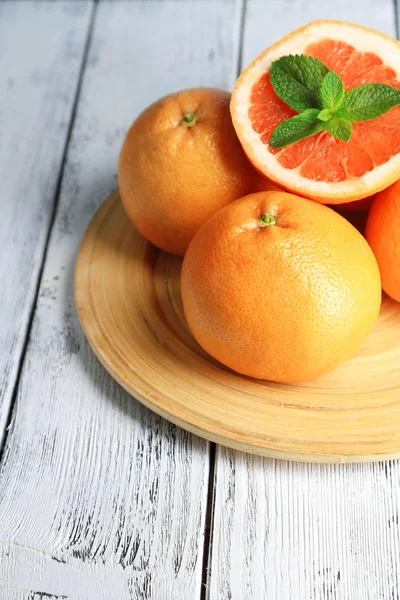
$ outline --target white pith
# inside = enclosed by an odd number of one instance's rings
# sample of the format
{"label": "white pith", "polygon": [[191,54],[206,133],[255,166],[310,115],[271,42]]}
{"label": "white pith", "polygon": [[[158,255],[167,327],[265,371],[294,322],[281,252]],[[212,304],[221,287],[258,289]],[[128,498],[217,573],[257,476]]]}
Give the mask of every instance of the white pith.
{"label": "white pith", "polygon": [[396,71],[396,78],[400,78],[400,46],[397,41],[381,34],[346,23],[316,21],[283,39],[259,56],[239,79],[239,85],[235,87],[232,98],[232,117],[240,139],[250,159],[259,170],[284,186],[303,194],[318,198],[362,198],[383,188],[400,177],[400,153],[394,156],[386,162],[360,177],[335,183],[322,182],[305,178],[300,173],[300,167],[292,170],[283,167],[260,139],[260,135],[254,131],[248,113],[250,92],[253,86],[265,72],[269,70],[272,62],[282,56],[302,53],[308,45],[329,38],[345,42],[362,52],[373,52],[379,56],[385,64]]}

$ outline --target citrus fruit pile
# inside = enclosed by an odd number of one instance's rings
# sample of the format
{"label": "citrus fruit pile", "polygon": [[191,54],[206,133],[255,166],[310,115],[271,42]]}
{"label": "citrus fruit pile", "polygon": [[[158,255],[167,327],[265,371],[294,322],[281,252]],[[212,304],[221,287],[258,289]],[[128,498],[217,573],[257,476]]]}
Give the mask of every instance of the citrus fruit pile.
{"label": "citrus fruit pile", "polygon": [[124,141],[119,160],[119,187],[124,209],[141,234],[162,250],[184,257],[181,278],[183,306],[189,328],[200,345],[218,361],[241,374],[260,379],[289,383],[314,379],[353,355],[371,331],[379,314],[383,290],[400,303],[400,43],[373,30],[343,22],[315,21],[283,38],[260,55],[241,73],[232,93],[206,88],[186,90],[163,98],[146,109],[133,124]]}

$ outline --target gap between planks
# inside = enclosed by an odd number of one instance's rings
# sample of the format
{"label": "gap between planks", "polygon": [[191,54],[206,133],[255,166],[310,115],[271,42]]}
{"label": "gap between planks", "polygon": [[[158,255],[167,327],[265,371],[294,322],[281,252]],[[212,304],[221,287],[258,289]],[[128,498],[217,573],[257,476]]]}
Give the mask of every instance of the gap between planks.
{"label": "gap between planks", "polygon": [[[32,440],[27,438],[25,426],[29,428],[28,434],[32,434],[31,427],[36,435],[36,449],[41,449],[44,455],[47,450],[45,467],[51,474],[52,483],[56,477],[58,485],[54,489],[51,499],[47,497],[45,532],[49,535],[44,544],[42,536],[40,546],[51,550],[58,557],[75,564],[75,559],[85,559],[88,564],[89,558],[100,568],[101,564],[105,563],[104,554],[110,558],[107,565],[111,569],[114,559],[115,543],[123,568],[118,567],[119,586],[125,585],[136,589],[137,586],[146,585],[147,594],[150,578],[156,580],[154,588],[165,590],[174,588],[174,596],[156,595],[161,598],[173,597],[178,600],[178,594],[180,598],[194,597],[185,593],[186,588],[196,588],[196,597],[199,597],[199,585],[201,581],[203,538],[205,532],[204,515],[209,478],[207,478],[206,469],[202,469],[206,477],[202,479],[201,511],[198,505],[199,472],[193,469],[193,461],[186,461],[182,468],[181,463],[186,455],[200,458],[195,461],[200,469],[207,462],[200,457],[204,455],[205,443],[193,438],[193,445],[186,454],[186,445],[192,443],[192,437],[189,437],[183,430],[175,431],[166,421],[162,422],[126,398],[121,390],[118,391],[104,371],[100,371],[100,366],[89,352],[86,346],[79,358],[85,353],[93,365],[92,373],[97,373],[96,381],[104,374],[104,382],[101,382],[107,387],[102,395],[104,402],[100,402],[100,392],[92,402],[97,411],[97,415],[114,417],[110,431],[111,443],[93,444],[91,433],[93,429],[87,429],[84,426],[76,434],[76,429],[71,427],[68,430],[68,420],[58,421],[59,416],[69,411],[74,412],[69,404],[68,407],[62,406],[60,391],[70,392],[68,400],[75,402],[74,408],[81,408],[81,397],[74,388],[63,385],[60,381],[58,358],[71,352],[71,343],[76,344],[75,354],[79,353],[79,345],[76,340],[70,340],[69,333],[75,325],[75,315],[71,317],[73,310],[70,304],[64,314],[73,321],[72,325],[69,321],[66,333],[69,337],[58,342],[62,330],[58,309],[50,300],[57,300],[58,298],[42,299],[40,293],[14,412],[17,410],[17,418],[12,420],[12,426],[2,462],[9,468],[7,473],[15,483],[27,489],[26,482],[15,474],[13,464],[25,464],[24,459],[15,461],[15,457],[29,457],[29,473],[37,473],[42,464],[42,456],[38,452],[32,452]],[[94,77],[105,67],[110,68],[110,65],[120,65],[120,57],[111,52],[111,60],[103,47],[107,44],[107,36],[110,39],[113,33],[121,27],[121,34],[128,41],[132,32],[126,22],[125,7],[130,15],[143,16],[145,26],[150,27],[148,2],[119,3],[101,2],[96,16],[96,27],[93,35],[93,50],[90,50],[86,66],[83,87],[79,100],[76,123],[73,128],[76,134],[74,147],[74,133],[63,179],[63,190],[57,207],[56,224],[60,224],[71,207],[79,206],[77,198],[83,198],[88,190],[90,190],[90,202],[82,209],[82,215],[87,216],[89,211],[93,212],[99,194],[103,195],[104,181],[98,177],[97,162],[88,158],[89,165],[85,165],[84,175],[74,177],[75,160],[85,157],[80,142],[87,142],[87,124],[92,114],[95,116],[96,106],[99,110],[97,117],[101,127],[99,125],[98,140],[102,142],[96,147],[101,157],[106,149],[121,143],[122,129],[125,129],[126,117],[132,109],[130,101],[121,102],[123,116],[114,120],[110,117],[108,127],[100,120],[104,115],[104,107],[90,104],[91,94],[97,93],[100,98],[107,89],[101,82],[97,88],[97,81],[105,81],[105,78]],[[202,0],[193,3],[193,11],[188,11],[188,16],[202,17],[198,20],[192,19],[197,24],[199,21],[206,33],[208,30],[208,20],[213,27],[213,46],[209,48],[207,39],[201,47],[201,52],[195,55],[191,54],[192,38],[186,33],[182,39],[172,40],[170,58],[163,62],[165,73],[169,60],[174,68],[168,76],[182,87],[204,83],[230,88],[236,75],[238,7],[242,5],[241,0],[227,0],[224,5],[230,12],[226,13],[219,3],[208,2],[209,17],[205,13]],[[23,514],[23,511],[15,507],[15,502],[10,498],[9,507],[31,524],[32,529],[25,525],[21,530],[22,543],[36,546],[36,526],[38,511],[40,515],[41,502],[45,493],[43,477],[32,483],[33,494],[25,494],[31,508],[35,500],[38,502],[39,511],[37,509],[32,510],[29,516]],[[83,445],[77,451],[77,455],[86,457],[87,450],[89,461],[85,463],[84,469],[97,464],[98,470],[93,474],[93,470],[89,469],[87,474],[91,478],[81,477],[81,472],[72,465],[73,453],[68,453],[68,457],[71,457],[66,465],[61,460],[71,439],[60,435],[61,429],[52,429],[54,439],[57,442],[51,446],[52,439],[42,438],[45,429],[41,426],[46,425],[52,416],[51,424],[57,426],[63,423],[72,440]],[[164,456],[168,457],[168,450],[161,448],[161,443],[171,450],[168,464],[178,466],[176,484],[173,481],[166,490],[169,495],[160,495],[159,514],[162,516],[157,518],[157,513],[149,508],[146,511],[140,510],[149,497],[157,509],[157,502],[154,502],[153,496],[159,490],[154,482],[170,480],[171,474],[160,470],[164,466],[157,463],[157,454],[163,449]],[[66,248],[62,245],[64,241],[58,234],[63,233],[54,226],[42,279],[43,292],[47,280],[55,280],[52,276],[59,268],[61,257],[57,254],[60,242],[64,257],[67,256]],[[143,447],[147,437],[142,442],[139,435],[137,437],[137,447],[133,448],[134,458],[139,458],[137,467],[142,469],[135,481],[135,469],[131,469],[130,457],[132,453],[127,451],[132,446],[130,418],[133,417],[141,423],[146,416],[146,422],[143,424],[143,431],[148,431],[151,445]],[[110,448],[118,451],[118,457],[121,455],[124,461],[121,466],[131,475],[123,486],[111,489],[114,493],[110,499],[111,493],[104,497],[104,501],[97,498],[101,498],[101,492],[107,489],[107,484],[114,486],[119,463],[94,460],[90,463],[90,459],[102,457],[111,461],[113,455],[108,450]],[[25,390],[29,391],[29,397],[35,396],[37,399],[53,397],[53,405],[39,408],[39,418],[43,417],[41,422],[38,422],[36,413],[30,414],[26,401],[18,402],[23,399]],[[44,335],[40,319],[55,330],[53,341],[46,343],[46,349],[50,349],[51,356],[47,362],[37,359],[41,349],[41,343],[44,343]],[[157,81],[149,86],[140,101],[140,103],[150,103],[163,90],[164,84],[160,85]],[[36,384],[33,392],[29,384],[29,377],[35,370],[43,373],[42,367],[52,370],[53,380],[44,373],[45,382],[31,382]],[[186,45],[188,66],[194,62],[198,72],[192,77],[193,70],[182,68],[176,49]],[[29,580],[32,589],[43,590],[43,568],[38,568],[35,552],[34,564],[38,577],[35,581]],[[65,485],[65,505],[68,510],[61,512],[57,498],[61,494],[58,475],[64,484],[68,476],[68,485]],[[72,290],[68,279],[72,275],[63,273],[57,279],[63,280],[53,285],[58,289],[54,294],[66,291],[62,286],[68,283],[68,290]],[[21,571],[15,570],[15,561],[10,561],[15,576],[25,575],[32,576],[33,571],[26,568],[21,557]],[[117,438],[120,423],[126,423],[123,441],[127,442],[119,446],[112,443],[115,440],[119,445],[120,439]],[[82,219],[78,223],[74,221],[71,227],[74,236],[70,244],[76,244],[81,231],[78,235],[76,225],[83,227]],[[90,496],[92,484],[97,478],[101,482],[100,492],[93,497]],[[59,592],[63,595],[68,594],[72,598],[75,597],[75,592],[69,593],[70,586],[75,582],[68,580],[64,590],[61,585]],[[184,492],[196,486],[194,498],[197,500],[192,502],[180,502],[190,494]],[[169,577],[165,580],[163,578],[165,573],[163,568],[154,568],[153,557],[156,562],[168,565]],[[123,62],[120,68],[131,69],[131,61],[135,58],[134,47],[125,64]],[[67,546],[63,536],[58,537],[61,523],[65,525],[69,541]],[[124,517],[122,524],[114,517],[116,501]],[[92,387],[88,376],[88,385],[82,393],[85,396],[85,390],[89,392],[84,400],[90,402]],[[174,544],[170,553],[156,551],[161,547],[168,547],[170,537]],[[213,61],[216,49],[222,53],[222,66],[218,66],[218,61]],[[113,403],[125,409],[120,413],[108,406],[109,396]],[[230,28],[223,28],[222,25],[226,25],[226,14],[235,27],[233,36]],[[185,515],[189,516],[188,522],[192,522],[190,537],[186,535]],[[173,533],[170,535],[171,526],[160,529],[162,519],[167,519],[169,524],[173,522]],[[191,466],[187,470],[189,476],[182,477],[182,481],[178,480],[187,462]],[[4,538],[15,540],[15,530],[10,533],[5,529]],[[12,530],[16,519],[8,516],[7,527]],[[160,52],[165,52],[161,47],[165,41],[171,39],[167,31],[160,44]],[[115,147],[104,154],[104,160],[115,154]],[[90,511],[81,497],[93,500]],[[100,519],[100,506],[105,507],[103,523]],[[138,40],[139,49],[145,40],[146,32]],[[142,77],[143,82],[149,81],[148,74],[139,74],[138,78]],[[79,502],[76,502],[76,514],[70,508],[79,495]],[[109,50],[119,44],[115,40],[109,42]],[[132,491],[139,489],[141,493],[137,501]],[[24,448],[20,451],[18,436],[20,433]],[[93,193],[91,174],[98,188]],[[86,411],[87,423],[91,428],[89,409]],[[101,424],[107,429],[108,419],[102,419]],[[153,41],[149,41],[150,56],[152,57]],[[151,466],[153,479],[146,477]],[[143,569],[138,569],[137,565],[145,560]],[[179,2],[171,2],[171,9],[178,6]],[[154,52],[153,60],[158,60],[158,50]],[[114,183],[110,176],[107,180],[107,186]],[[109,479],[104,478],[104,472],[111,472]],[[56,530],[50,521],[53,519],[58,524]],[[206,70],[208,64],[213,65],[211,73]],[[174,454],[171,453],[174,447],[182,450]],[[88,526],[85,530],[78,528],[82,523]],[[151,547],[156,546],[154,556],[151,554]],[[95,132],[89,130],[93,142]],[[158,424],[162,431],[156,431],[155,424]],[[119,532],[119,527],[123,528],[123,538]],[[101,543],[101,535],[105,534],[104,543]],[[199,558],[198,567],[196,567],[196,556]],[[192,583],[194,572],[197,581]],[[136,532],[140,537],[139,542],[136,540]],[[58,571],[51,571],[56,578]],[[159,9],[164,3],[156,3]],[[71,373],[77,364],[71,365]],[[176,505],[170,500],[176,497]],[[115,135],[111,140],[106,135]],[[86,511],[79,512],[83,505]],[[54,592],[50,587],[45,592]],[[171,435],[165,441],[166,433]],[[179,512],[183,505],[185,512]],[[142,481],[144,482],[144,491],[142,492]],[[177,25],[175,31],[179,32],[180,29]],[[170,14],[169,9],[163,16]],[[91,156],[86,145],[85,150]],[[78,187],[81,185],[84,187],[83,191]],[[22,497],[17,491],[16,497]],[[155,21],[160,24],[160,17]],[[199,36],[199,41],[206,36]],[[146,473],[146,476],[141,477],[141,473]],[[2,504],[7,505],[7,498]],[[195,34],[199,29],[193,28]],[[234,8],[234,19],[231,16]],[[182,547],[186,550],[182,555]],[[119,396],[116,400],[112,395]],[[79,329],[79,339],[82,337]],[[79,380],[79,390],[82,382]],[[118,82],[118,78],[112,80]],[[76,484],[81,483],[79,488]],[[21,504],[26,500],[23,498]],[[125,517],[126,517],[126,528]]]}
{"label": "gap between planks", "polygon": [[[305,600],[399,600],[399,472],[399,461],[345,465],[303,464],[267,459],[217,447],[215,470],[217,481],[214,508],[211,573],[208,592],[209,600],[225,599],[240,600],[286,600],[290,598]],[[243,62],[244,66],[279,37],[313,19],[339,19],[357,22],[395,36],[395,25],[399,34],[399,0],[361,0],[355,3],[339,0],[332,4],[311,0],[270,0],[267,15],[264,0],[248,0],[243,47]]]}
{"label": "gap between planks", "polygon": [[8,415],[3,435],[0,446],[0,464],[1,464],[8,437],[8,433],[13,419],[15,403],[18,393],[24,363],[30,337],[35,312],[48,250],[49,242],[54,223],[60,196],[61,186],[63,178],[67,153],[75,120],[78,103],[87,59],[93,30],[97,5],[98,0],[93,0],[85,44],[79,69],[76,88],[72,105],[72,110],[64,145],[62,153],[60,168],[57,180],[48,228],[46,234],[44,251],[40,268],[37,277],[32,303],[30,308],[27,326],[20,356],[18,368],[10,403],[8,410]]}
{"label": "gap between planks", "polygon": [[[213,442],[209,442],[209,479],[206,510],[205,529],[203,552],[202,580],[201,585],[201,593],[200,600],[208,600],[210,592],[209,584],[211,577],[212,545],[213,541],[214,521],[215,516],[214,511],[216,484],[216,444]],[[248,0],[238,0],[237,11],[238,9],[238,23],[237,38],[236,77],[240,76],[243,66],[243,44],[247,5]]]}

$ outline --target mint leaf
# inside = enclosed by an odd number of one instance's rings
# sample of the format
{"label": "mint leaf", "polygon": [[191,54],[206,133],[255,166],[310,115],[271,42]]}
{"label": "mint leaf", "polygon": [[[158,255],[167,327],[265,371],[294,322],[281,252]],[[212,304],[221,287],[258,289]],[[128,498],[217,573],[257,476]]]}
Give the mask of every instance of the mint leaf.
{"label": "mint leaf", "polygon": [[325,128],[328,133],[337,139],[343,141],[347,142],[350,140],[352,132],[352,125],[350,121],[344,118],[334,116],[325,124]]}
{"label": "mint leaf", "polygon": [[271,66],[270,79],[275,93],[291,108],[300,114],[283,122],[273,132],[269,143],[271,147],[282,148],[324,130],[338,140],[347,142],[351,139],[353,123],[371,120],[379,117],[394,107],[400,105],[400,90],[385,84],[364,84],[346,92],[342,81],[339,75],[330,70],[317,59],[301,55],[288,55],[274,61]]}
{"label": "mint leaf", "polygon": [[352,89],[345,94],[345,98],[338,112],[338,116],[344,117],[355,123],[374,119],[384,114],[394,107],[400,104],[400,91],[390,86],[383,84],[365,84]]}
{"label": "mint leaf", "polygon": [[300,83],[306,88],[312,92],[317,96],[322,83],[323,79],[328,72],[328,70],[319,59],[303,55],[288,55],[290,56],[280,58],[279,60],[274,62],[282,69],[293,76]]}
{"label": "mint leaf", "polygon": [[322,108],[319,97],[319,92],[323,79],[328,71],[321,61],[311,57],[307,57],[303,55],[291,55],[283,57],[272,63],[270,74],[270,80],[276,94],[291,108],[297,112],[300,113],[310,108]]}
{"label": "mint leaf", "polygon": [[312,136],[325,128],[325,124],[318,120],[319,109],[315,109],[311,108],[304,111],[300,114],[293,117],[281,123],[274,131],[269,142],[269,146],[276,148],[282,148],[300,140]]}
{"label": "mint leaf", "polygon": [[323,109],[329,109],[334,113],[341,105],[345,96],[345,89],[341,79],[334,71],[329,71],[325,76],[320,87],[319,94]]}
{"label": "mint leaf", "polygon": [[332,109],[326,108],[321,111],[320,111],[318,115],[318,119],[325,122],[329,120],[333,115],[333,114],[331,110]]}

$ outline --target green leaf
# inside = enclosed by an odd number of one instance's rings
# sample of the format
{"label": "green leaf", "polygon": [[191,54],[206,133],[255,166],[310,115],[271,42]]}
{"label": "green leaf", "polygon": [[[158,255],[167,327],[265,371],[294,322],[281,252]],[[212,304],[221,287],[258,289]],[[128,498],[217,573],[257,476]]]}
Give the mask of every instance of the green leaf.
{"label": "green leaf", "polygon": [[269,143],[270,146],[276,148],[282,148],[300,140],[311,136],[321,131],[325,128],[325,124],[317,119],[320,110],[311,108],[304,111],[300,114],[293,117],[283,122],[274,130]]}
{"label": "green leaf", "polygon": [[319,96],[319,91],[323,80],[328,70],[320,60],[302,55],[289,55],[281,58],[273,62],[271,66],[270,76],[270,80],[276,94],[296,112],[301,113],[310,108],[322,108]]}
{"label": "green leaf", "polygon": [[334,71],[329,71],[325,76],[322,82],[319,93],[321,102],[324,109],[329,109],[334,113],[341,105],[345,96],[345,89],[341,78]]}
{"label": "green leaf", "polygon": [[321,111],[320,111],[318,115],[318,119],[324,122],[329,121],[333,115],[331,109],[327,108],[326,108]]}
{"label": "green leaf", "polygon": [[334,116],[325,124],[325,128],[328,133],[337,139],[343,141],[347,142],[350,140],[352,132],[352,125],[350,121],[344,118]]}
{"label": "green leaf", "polygon": [[341,78],[334,72],[329,70],[317,59],[301,55],[288,55],[274,61],[271,66],[270,77],[271,83],[277,95],[288,105],[300,114],[281,123],[272,134],[269,145],[276,148],[282,148],[322,131],[326,131],[336,139],[347,142],[351,139],[353,123],[371,120],[379,117],[394,107],[400,105],[400,90],[384,84],[364,84],[346,92]]}
{"label": "green leaf", "polygon": [[338,116],[344,117],[354,123],[371,120],[383,115],[392,108],[400,104],[400,91],[390,86],[383,84],[364,84],[346,92],[344,100],[338,112]]}

